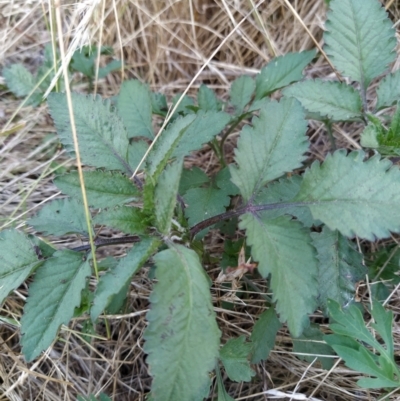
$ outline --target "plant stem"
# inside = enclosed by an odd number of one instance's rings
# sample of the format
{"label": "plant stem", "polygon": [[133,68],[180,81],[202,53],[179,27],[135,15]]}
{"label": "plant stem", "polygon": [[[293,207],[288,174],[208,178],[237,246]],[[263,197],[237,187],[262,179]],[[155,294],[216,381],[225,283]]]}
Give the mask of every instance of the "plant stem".
{"label": "plant stem", "polygon": [[[112,245],[125,244],[140,242],[140,237],[136,236],[126,236],[124,237],[120,237],[105,239],[106,238],[101,238],[94,241],[94,244],[96,248],[98,248],[104,246]],[[87,251],[91,249],[90,244],[86,244],[86,245],[79,246],[74,248],[69,249],[77,252],[86,251]]]}

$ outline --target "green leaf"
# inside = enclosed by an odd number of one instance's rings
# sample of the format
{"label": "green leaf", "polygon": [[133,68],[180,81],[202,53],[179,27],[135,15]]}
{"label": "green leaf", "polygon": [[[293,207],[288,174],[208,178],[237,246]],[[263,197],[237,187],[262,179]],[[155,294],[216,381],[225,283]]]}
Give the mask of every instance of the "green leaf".
{"label": "green leaf", "polygon": [[157,114],[162,116],[165,117],[168,110],[168,106],[167,102],[166,97],[164,94],[156,92],[151,92],[152,106],[152,110],[153,114]]}
{"label": "green leaf", "polygon": [[152,102],[149,87],[137,80],[130,80],[123,83],[118,97],[117,106],[118,112],[126,128],[129,138],[141,136],[153,139],[154,135],[152,125]]}
{"label": "green leaf", "polygon": [[131,249],[127,255],[119,260],[117,266],[106,272],[100,279],[94,296],[93,305],[90,312],[91,319],[94,322],[102,312],[109,304],[117,293],[130,282],[131,278],[143,265],[151,256],[157,248],[160,242],[156,239],[145,238]]}
{"label": "green leaf", "polygon": [[254,79],[248,76],[243,75],[238,78],[232,82],[230,89],[230,102],[235,108],[235,115],[240,115],[243,111],[246,106],[250,101],[252,97],[255,90],[256,85]]}
{"label": "green leaf", "polygon": [[200,149],[203,144],[209,141],[219,134],[229,121],[231,116],[223,112],[208,111],[208,112],[199,111],[196,115],[188,115],[175,121],[168,128],[161,136],[148,156],[147,167],[150,174],[154,177],[163,169],[169,159],[174,157],[178,159],[189,155],[192,151]]}
{"label": "green leaf", "polygon": [[64,198],[66,199],[55,200],[45,205],[36,216],[28,220],[28,224],[32,225],[35,229],[37,231],[59,236],[71,233],[78,233],[87,236],[87,227],[83,204],[74,199]]}
{"label": "green leaf", "polygon": [[144,349],[149,355],[147,359],[153,379],[152,394],[155,400],[160,401],[168,400],[173,401],[202,400],[209,394],[210,382],[208,372],[212,370],[218,357],[220,332],[217,326],[209,289],[210,283],[196,253],[180,245],[175,244],[173,248],[158,253],[154,258],[156,265],[156,277],[158,281],[150,297],[151,308],[147,316],[149,323],[144,336],[146,341]]}
{"label": "green leaf", "polygon": [[307,80],[309,81],[299,82],[289,87],[284,89],[283,94],[287,96],[292,96],[299,100],[305,109],[312,113],[319,113],[321,116],[330,118],[334,121],[346,121],[355,118],[361,118],[362,114],[362,102],[359,93],[353,88],[345,83],[333,82],[328,82],[320,80]]}
{"label": "green leaf", "polygon": [[[178,106],[178,107],[173,116],[173,118],[176,118],[178,114],[184,116],[188,114],[194,114],[194,110],[193,112],[192,108],[194,105],[194,100],[190,97],[186,95],[184,95]],[[182,95],[181,93],[178,93],[173,97],[172,102],[171,111],[175,106],[176,104],[180,99]]]}
{"label": "green leaf", "polygon": [[281,323],[279,321],[274,308],[271,307],[260,315],[257,321],[254,325],[252,333],[250,338],[253,344],[253,352],[252,356],[251,363],[256,364],[263,360],[267,360],[269,355],[271,351],[274,347],[277,333],[281,327]]}
{"label": "green leaf", "polygon": [[293,221],[285,215],[272,220],[265,218],[262,214],[254,215],[247,213],[241,217],[240,228],[246,230],[247,243],[252,247],[251,253],[255,260],[259,262],[258,269],[261,275],[266,278],[271,273],[271,280],[270,285],[273,291],[273,300],[278,302],[276,309],[280,315],[280,321],[287,322],[291,333],[295,337],[300,335],[309,322],[307,314],[313,312],[316,306],[317,284],[317,262],[309,233],[302,226],[299,222]]}
{"label": "green leaf", "polygon": [[[97,208],[113,207],[138,200],[140,195],[139,190],[135,187],[127,176],[117,173],[102,171],[84,171],[84,178],[86,193],[88,200],[89,206]],[[54,183],[62,192],[78,200],[82,200],[82,195],[78,173],[75,172],[55,177]]]}
{"label": "green leaf", "polygon": [[[88,96],[76,93],[72,93],[72,97],[73,109],[79,144],[80,155],[83,163],[92,166],[100,168],[106,168],[110,170],[120,170],[131,175],[132,171],[127,162],[128,137],[123,123],[112,109],[110,101],[104,101],[98,96]],[[51,93],[48,98],[48,103],[51,115],[55,123],[58,134],[62,143],[70,154],[74,155],[74,149],[67,100],[65,94],[57,93]]]}
{"label": "green leaf", "polygon": [[160,176],[155,191],[155,208],[158,230],[164,235],[168,235],[170,231],[175,208],[181,175],[183,164],[183,158],[173,163],[164,170]]}
{"label": "green leaf", "polygon": [[116,70],[121,69],[122,63],[120,60],[113,60],[107,64],[103,67],[99,68],[98,77],[100,79],[105,77],[111,72]]}
{"label": "green leaf", "polygon": [[263,68],[256,78],[256,100],[260,99],[269,95],[273,92],[294,82],[301,80],[303,77],[302,70],[309,64],[316,54],[315,50],[314,50],[297,53],[287,53],[286,55],[277,57],[271,60],[267,66]]}
{"label": "green leaf", "polygon": [[230,339],[220,350],[220,358],[230,379],[237,382],[244,381],[250,381],[251,377],[255,375],[255,372],[250,367],[248,358],[252,350],[252,343],[245,343],[245,336]]}
{"label": "green leaf", "polygon": [[378,100],[377,99],[376,109],[379,110],[383,108],[391,106],[400,100],[400,70],[398,70],[393,73],[386,76],[380,83],[377,90],[377,94]]}
{"label": "green leaf", "polygon": [[[128,160],[129,164],[132,169],[132,170],[136,170],[137,166],[138,166],[149,147],[149,145],[146,140],[141,140],[139,139],[129,144],[128,151]],[[143,166],[140,168],[143,169]]]}
{"label": "green leaf", "polygon": [[206,111],[220,111],[222,103],[221,102],[217,97],[214,91],[208,87],[206,85],[202,84],[199,89],[197,98],[199,107],[203,110]]}
{"label": "green leaf", "polygon": [[293,339],[293,352],[298,353],[297,357],[310,363],[314,361],[315,357],[320,362],[323,368],[327,370],[331,369],[335,362],[335,358],[329,357],[334,355],[332,348],[326,344],[323,340],[323,335],[318,326],[314,324],[309,327],[305,329],[302,335],[297,339]]}
{"label": "green leaf", "polygon": [[[283,178],[278,181],[273,182],[261,190],[254,200],[254,205],[259,205],[290,202],[296,196],[300,189],[302,177],[298,175],[294,175],[288,178]],[[288,205],[287,207],[274,209],[263,211],[263,215],[271,219],[287,214],[294,216],[300,221],[301,221],[304,226],[309,227],[320,224],[321,223],[313,218],[310,210],[307,206],[301,207]]]}
{"label": "green leaf", "polygon": [[294,99],[283,98],[280,102],[269,102],[262,107],[259,117],[255,117],[252,121],[253,127],[245,126],[241,133],[235,153],[235,160],[239,166],[230,166],[232,180],[240,190],[246,202],[256,195],[266,183],[282,176],[285,172],[289,172],[301,166],[308,148],[308,140],[306,136],[307,125],[301,105]]}
{"label": "green leaf", "polygon": [[191,169],[183,169],[179,189],[179,194],[183,195],[190,189],[199,187],[204,184],[209,182],[209,179],[206,173],[198,167],[195,166]]}
{"label": "green leaf", "polygon": [[93,220],[94,224],[104,225],[120,230],[125,233],[130,234],[140,234],[144,232],[146,228],[146,224],[144,224],[143,217],[140,209],[133,207],[125,206],[121,206],[116,208],[102,211],[95,216]]}
{"label": "green leaf", "polygon": [[217,365],[215,370],[216,370],[217,383],[218,391],[218,397],[217,401],[235,401],[227,392],[224,386],[223,381],[220,370],[218,365]]}
{"label": "green leaf", "polygon": [[336,68],[351,79],[360,83],[364,91],[373,79],[384,72],[389,64],[395,59],[396,55],[394,51],[396,44],[395,34],[392,24],[380,2],[373,0],[332,0],[325,25],[327,31],[324,35],[326,45],[325,50]]}
{"label": "green leaf", "polygon": [[339,150],[332,155],[328,155],[322,165],[318,162],[314,162],[304,175],[300,191],[296,197],[297,201],[306,202],[310,208],[314,218],[322,221],[332,230],[338,229],[343,236],[351,237],[355,235],[371,240],[388,237],[391,231],[400,232],[400,210],[397,206],[400,201],[400,173],[397,167],[392,168],[392,163],[388,160],[380,158],[379,153],[364,162],[365,153],[361,151],[355,151],[348,154],[343,150]]}
{"label": "green leaf", "polygon": [[340,304],[345,305],[351,302],[355,295],[355,283],[362,280],[366,273],[366,269],[363,265],[363,255],[357,251],[354,244],[337,231],[332,231],[324,225],[322,233],[311,233],[313,244],[317,251],[318,265],[319,275],[318,273],[319,304],[323,311],[327,314],[327,302],[329,298],[334,300]]}
{"label": "green leaf", "polygon": [[57,334],[59,327],[63,324],[68,324],[74,313],[74,309],[80,305],[81,293],[86,284],[86,278],[91,273],[89,259],[83,258],[81,254],[68,250],[58,251],[39,268],[35,275],[35,281],[30,285],[28,298],[21,321],[21,325],[23,353],[27,361],[31,361],[35,358],[44,350],[50,346]]}
{"label": "green leaf", "polygon": [[43,261],[39,261],[34,249],[32,242],[22,233],[16,230],[7,230],[0,232],[0,280],[1,284],[0,289],[0,304],[2,304],[4,300],[10,292],[19,287],[32,272],[43,263]]}
{"label": "green leaf", "polygon": [[9,67],[3,68],[2,74],[5,80],[8,87],[16,97],[24,97],[28,95],[33,89],[35,85],[35,79],[33,75],[21,64],[14,64]]}

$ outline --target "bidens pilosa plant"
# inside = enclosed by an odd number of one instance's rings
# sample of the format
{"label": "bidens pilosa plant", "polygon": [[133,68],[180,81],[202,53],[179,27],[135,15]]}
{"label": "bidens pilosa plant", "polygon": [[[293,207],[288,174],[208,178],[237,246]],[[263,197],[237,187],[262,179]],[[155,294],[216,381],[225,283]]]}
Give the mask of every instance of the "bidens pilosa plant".
{"label": "bidens pilosa plant", "polygon": [[[374,109],[367,100],[367,90],[373,80],[383,74],[394,59],[396,42],[391,23],[377,0],[331,0],[326,26],[324,50],[337,71],[354,84],[343,81],[303,80],[303,69],[317,56],[315,50],[288,54],[274,59],[254,78],[242,75],[231,84],[228,102],[222,102],[210,88],[201,85],[196,101],[187,97],[173,99],[175,108],[160,136],[155,141],[153,114],[166,119],[169,109],[164,95],[150,92],[147,86],[135,80],[123,83],[119,95],[111,101],[75,93],[72,102],[81,160],[89,168],[83,176],[90,212],[90,233],[86,225],[79,175],[74,172],[56,177],[54,183],[67,197],[50,203],[28,222],[36,231],[54,236],[74,233],[87,237],[95,232],[95,226],[107,226],[129,235],[110,240],[98,238],[91,244],[72,249],[56,249],[40,239],[15,230],[0,232],[1,301],[35,272],[21,321],[23,353],[29,362],[52,344],[61,325],[80,314],[88,314],[94,324],[116,299],[123,298],[135,273],[149,261],[155,264],[156,282],[152,294],[144,347],[153,379],[152,400],[200,400],[208,395],[211,381],[209,373],[215,368],[221,397],[230,398],[223,389],[218,359],[232,381],[250,380],[254,373],[249,365],[267,358],[269,350],[266,344],[276,333],[282,323],[286,323],[298,350],[302,346],[295,340],[303,336],[324,339],[318,327],[310,324],[309,315],[319,308],[337,322],[330,327],[335,334],[325,337],[318,354],[338,353],[349,366],[371,376],[358,382],[365,387],[400,387],[400,373],[393,357],[392,314],[375,301],[372,314],[376,321],[374,327],[386,345],[376,341],[365,325],[360,311],[353,304],[355,283],[366,275],[361,248],[356,246],[354,238],[374,241],[400,231],[400,170],[386,157],[400,152],[400,112],[398,106],[387,129],[387,118],[377,111],[389,108],[400,99],[399,71],[388,75],[378,86],[378,102]],[[202,263],[202,239],[211,227],[224,229],[223,222],[236,223],[251,251],[252,262],[239,264],[243,274],[254,269],[266,280],[273,295],[256,324],[248,342],[242,337],[230,340],[220,349],[220,334],[210,295],[210,280]],[[307,119],[323,120],[329,133],[333,123],[343,121],[365,124],[360,144],[373,150],[335,150],[322,161],[305,166],[310,145],[307,135]],[[74,150],[67,100],[63,93],[52,93],[47,100],[63,148],[73,156]],[[200,168],[184,169],[184,158],[207,143],[217,153],[222,169],[210,178]],[[126,256],[107,263],[104,274],[98,275],[98,266],[91,249],[117,242],[134,244]],[[224,152],[224,141],[241,122],[246,122],[240,133],[232,164],[227,165]],[[86,280],[94,271],[99,279],[94,292]],[[269,99],[279,89],[283,95],[279,101]]]}

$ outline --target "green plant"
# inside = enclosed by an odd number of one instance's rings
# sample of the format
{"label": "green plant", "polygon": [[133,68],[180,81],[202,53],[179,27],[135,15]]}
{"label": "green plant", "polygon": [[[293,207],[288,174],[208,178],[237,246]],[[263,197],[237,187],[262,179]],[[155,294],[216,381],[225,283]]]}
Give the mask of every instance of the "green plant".
{"label": "green plant", "polygon": [[[250,380],[254,373],[249,365],[267,358],[280,323],[286,323],[296,342],[322,338],[318,327],[310,324],[309,314],[320,308],[339,323],[347,318],[332,308],[332,299],[341,305],[349,305],[354,299],[354,286],[366,273],[362,254],[351,239],[357,237],[372,241],[400,231],[400,171],[377,152],[370,157],[366,152],[339,150],[305,168],[310,144],[307,135],[307,117],[322,120],[329,131],[335,121],[351,121],[383,127],[374,110],[370,111],[365,93],[373,79],[384,73],[394,58],[395,37],[389,21],[377,0],[331,0],[327,23],[326,50],[335,67],[358,84],[357,88],[343,83],[318,80],[300,82],[303,70],[315,57],[315,51],[291,53],[273,60],[254,78],[243,76],[232,82],[229,101],[224,104],[207,86],[201,86],[196,102],[187,96],[172,101],[176,106],[161,135],[155,140],[152,115],[166,116],[167,102],[163,95],[151,93],[147,86],[137,81],[124,82],[114,102],[97,97],[73,94],[72,101],[82,163],[93,168],[84,172],[84,185],[91,211],[91,225],[86,225],[78,172],[55,177],[55,185],[69,197],[49,203],[29,223],[39,232],[57,236],[74,233],[87,237],[94,231],[93,225],[113,227],[128,235],[111,240],[95,239],[94,248],[115,243],[136,243],[125,257],[98,265],[90,244],[67,250],[57,250],[35,237],[13,230],[0,232],[1,302],[35,271],[21,323],[23,353],[29,362],[52,343],[61,324],[67,324],[73,316],[88,314],[94,325],[104,310],[121,304],[133,275],[151,259],[157,280],[152,293],[144,346],[153,379],[152,400],[201,400],[209,394],[210,371],[216,368],[220,399],[231,399],[223,388],[218,357],[232,381]],[[273,297],[265,299],[269,310],[261,315],[249,340],[243,337],[229,340],[220,350],[220,336],[210,295],[210,280],[202,264],[208,253],[201,240],[212,226],[229,233],[227,221],[242,230],[260,275],[268,280]],[[66,95],[58,93],[49,95],[48,103],[60,140],[67,152],[75,155]],[[212,147],[221,163],[221,170],[211,178],[199,169],[184,170],[183,159],[206,143]],[[235,153],[235,163],[227,165],[224,153],[224,141],[242,122],[252,121],[242,128]],[[397,73],[388,76],[378,87],[380,107],[390,107],[400,96],[386,82]],[[400,384],[394,366],[381,348],[380,377],[391,374],[390,383]],[[86,278],[102,269],[96,289],[89,288]],[[243,275],[255,267],[252,263],[238,263]],[[278,103],[268,97],[281,88],[284,95]],[[327,337],[327,342],[341,355],[338,343]],[[386,318],[384,341],[389,342],[389,322]],[[138,168],[144,172],[143,179],[134,174]],[[363,321],[358,319],[358,331],[363,332]],[[231,114],[224,112],[229,104],[235,111]],[[373,382],[387,388],[388,381]],[[390,135],[397,134],[392,121]],[[139,163],[147,151],[143,167]],[[325,344],[322,353],[331,351]],[[320,361],[327,368],[326,358]]]}

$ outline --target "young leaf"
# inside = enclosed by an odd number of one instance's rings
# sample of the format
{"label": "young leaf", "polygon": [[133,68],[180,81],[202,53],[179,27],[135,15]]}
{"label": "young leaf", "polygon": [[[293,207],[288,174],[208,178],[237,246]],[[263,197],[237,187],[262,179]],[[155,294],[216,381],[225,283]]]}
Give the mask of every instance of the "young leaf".
{"label": "young leaf", "polygon": [[254,79],[248,76],[243,75],[238,78],[232,82],[230,90],[230,102],[235,108],[235,115],[240,115],[243,111],[246,106],[250,101],[253,95],[255,88],[255,83]]}
{"label": "young leaf", "polygon": [[35,80],[32,74],[21,64],[14,64],[9,67],[4,68],[2,72],[7,85],[14,95],[18,97],[24,97],[28,95],[33,89],[35,85]]}
{"label": "young leaf", "polygon": [[172,123],[166,131],[160,137],[152,151],[149,155],[147,164],[149,173],[154,177],[163,169],[169,159],[174,157],[178,159],[186,156],[192,151],[199,149],[205,143],[209,141],[219,134],[229,121],[231,116],[223,112],[208,111],[208,112],[199,111],[196,115],[188,115]]}
{"label": "young leaf", "polygon": [[166,168],[160,176],[155,191],[155,208],[158,230],[164,235],[168,235],[170,230],[176,202],[179,185],[183,164],[183,158],[175,162]]}
{"label": "young leaf", "polygon": [[394,49],[396,45],[396,41],[392,24],[380,2],[375,0],[331,0],[329,9],[324,37],[326,45],[326,52],[337,69],[353,80],[359,82],[365,91],[372,79],[383,73],[396,56]]}
{"label": "young leaf", "polygon": [[280,323],[275,311],[274,308],[270,308],[261,314],[257,321],[254,325],[252,333],[250,338],[253,344],[253,352],[252,356],[251,363],[255,364],[267,359],[269,355],[275,344],[276,335],[281,327],[281,323]]}
{"label": "young leaf", "polygon": [[23,335],[21,341],[23,348],[23,352],[27,361],[31,361],[50,345],[56,336],[59,328],[62,324],[68,324],[74,313],[74,309],[79,306],[81,299],[81,291],[85,288],[86,278],[91,273],[89,259],[83,258],[81,254],[68,250],[56,251],[52,258],[46,260],[44,264],[37,270],[34,282],[30,285],[28,298],[21,321],[21,331]]}
{"label": "young leaf", "polygon": [[140,234],[144,232],[146,228],[143,220],[143,216],[140,209],[133,207],[126,206],[122,206],[117,208],[102,211],[95,216],[93,220],[94,224],[104,225],[120,230],[125,233],[130,234]]}
{"label": "young leaf", "polygon": [[392,167],[392,163],[388,160],[380,158],[379,153],[364,162],[365,153],[361,151],[355,151],[348,154],[343,150],[339,150],[332,155],[328,155],[322,165],[318,162],[314,162],[304,175],[300,190],[295,200],[307,203],[315,219],[319,219],[332,230],[338,229],[343,236],[351,237],[355,235],[371,240],[388,237],[391,231],[400,232],[400,211],[397,206],[400,201],[400,172],[398,167]]}
{"label": "young leaf", "polygon": [[317,251],[318,265],[318,283],[319,293],[318,302],[323,311],[327,314],[327,302],[329,298],[334,300],[342,305],[348,304],[354,297],[356,282],[360,281],[366,275],[366,270],[362,263],[363,257],[355,248],[354,244],[337,231],[331,231],[325,225],[321,233],[311,233],[313,244]]}
{"label": "young leaf", "polygon": [[65,198],[66,199],[55,200],[45,205],[36,216],[28,220],[28,224],[32,225],[36,231],[43,232],[53,235],[61,236],[70,233],[78,233],[87,236],[87,227],[83,205],[76,200]]}
{"label": "young leaf", "polygon": [[[83,163],[92,166],[100,168],[106,168],[110,170],[120,170],[129,174],[133,173],[127,161],[128,138],[124,125],[116,113],[112,111],[111,103],[108,101],[104,101],[99,97],[88,96],[76,93],[72,93],[72,97],[73,109],[79,144],[80,153]],[[74,148],[66,95],[59,93],[51,93],[48,98],[48,102],[51,114],[56,126],[58,134],[62,143],[70,154],[74,154]]]}
{"label": "young leaf", "polygon": [[128,133],[128,137],[132,138],[137,136],[141,136],[153,139],[154,137],[152,125],[152,102],[150,92],[148,86],[137,80],[131,80],[123,82],[118,98],[117,105],[118,113],[124,124]]}
{"label": "young leaf", "polygon": [[378,100],[377,99],[376,109],[379,110],[383,108],[391,106],[400,100],[400,70],[398,70],[393,73],[386,76],[380,83],[377,90],[377,94]]}
{"label": "young leaf", "polygon": [[315,50],[314,50],[297,53],[287,53],[286,55],[277,57],[271,60],[267,66],[263,68],[256,78],[256,100],[260,99],[269,95],[273,92],[303,78],[302,71],[311,61],[315,56]]}
{"label": "young leaf", "polygon": [[304,154],[308,148],[308,140],[306,136],[307,125],[301,105],[294,99],[283,98],[280,102],[269,102],[262,107],[259,117],[252,118],[253,127],[245,126],[241,133],[235,153],[235,160],[239,166],[230,166],[232,180],[240,190],[246,202],[256,195],[265,184],[301,166],[305,158]]}
{"label": "young leaf", "polygon": [[209,289],[210,284],[195,252],[180,245],[176,245],[172,248],[158,253],[154,258],[156,265],[156,276],[158,280],[150,297],[151,308],[147,316],[149,323],[144,336],[146,341],[144,349],[149,355],[147,359],[153,379],[152,392],[154,399],[158,401],[174,401],[201,400],[208,395],[210,383],[208,373],[215,365],[218,356],[220,332],[217,326]]}
{"label": "young leaf", "polygon": [[[84,177],[85,187],[88,200],[89,206],[99,208],[112,207],[126,203],[137,201],[140,195],[139,191],[132,183],[129,178],[122,174],[103,171],[84,171]],[[54,183],[62,192],[78,200],[82,200],[82,195],[78,173],[75,172],[55,177]]]}
{"label": "young leaf", "polygon": [[32,272],[43,263],[43,261],[39,261],[34,249],[33,245],[29,239],[22,233],[16,230],[7,230],[0,232],[0,280],[1,284],[0,289],[0,306],[10,292],[19,287]]}
{"label": "young leaf", "polygon": [[214,91],[208,87],[206,85],[202,84],[199,89],[198,94],[198,99],[197,97],[199,107],[203,110],[206,111],[220,111],[221,109],[221,102],[217,97]]}
{"label": "young leaf", "polygon": [[216,369],[216,373],[218,392],[218,397],[217,401],[235,401],[227,392],[224,386],[223,381],[220,370],[218,365],[217,365],[215,371]]}
{"label": "young leaf", "polygon": [[250,367],[248,358],[252,350],[252,343],[245,343],[245,336],[230,339],[220,350],[220,358],[230,379],[237,382],[244,381],[250,381],[251,377],[255,375],[255,372]]}
{"label": "young leaf", "polygon": [[[335,358],[329,357],[334,355],[332,348],[326,344],[323,340],[323,334],[319,328],[317,324],[312,324],[310,327],[306,328],[301,336],[297,339],[293,339],[293,352],[300,355],[297,355],[299,359],[304,360],[310,363],[313,362],[316,357],[321,364],[324,369],[329,370],[333,365],[335,361]],[[322,356],[326,354],[326,357]]]}
{"label": "young leaf", "polygon": [[299,336],[308,324],[307,314],[313,312],[316,306],[317,286],[317,262],[314,249],[311,244],[311,239],[308,233],[299,222],[292,221],[286,215],[272,220],[265,218],[262,214],[258,215],[248,213],[242,216],[239,228],[246,229],[247,242],[252,248],[252,257],[259,262],[258,269],[261,275],[266,278],[271,273],[271,287],[273,291],[273,299],[278,302],[276,309],[279,313],[281,322],[287,321],[290,331],[294,337]]}
{"label": "young leaf", "polygon": [[312,113],[319,113],[322,117],[327,117],[334,121],[345,121],[354,118],[361,118],[362,102],[359,93],[353,88],[345,83],[333,82],[325,82],[321,80],[307,80],[309,81],[299,82],[283,90],[284,95],[294,97],[299,100],[305,109]]}
{"label": "young leaf", "polygon": [[160,242],[156,239],[145,238],[131,249],[127,255],[119,260],[117,266],[107,271],[105,275],[101,276],[95,294],[92,307],[90,313],[91,318],[93,322],[97,319],[100,314],[108,305],[114,296],[130,281],[132,276],[136,273],[151,256],[157,248]]}

